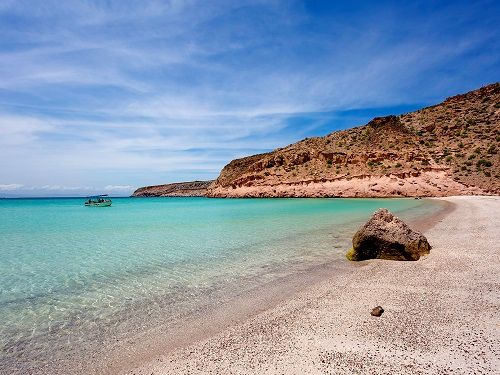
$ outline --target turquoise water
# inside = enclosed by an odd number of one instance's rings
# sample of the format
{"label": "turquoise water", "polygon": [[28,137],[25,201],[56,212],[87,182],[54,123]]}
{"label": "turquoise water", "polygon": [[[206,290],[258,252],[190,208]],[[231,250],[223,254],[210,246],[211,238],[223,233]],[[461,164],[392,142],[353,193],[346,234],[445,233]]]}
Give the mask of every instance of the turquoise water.
{"label": "turquoise water", "polygon": [[407,219],[434,213],[440,204],[427,200],[399,199],[384,200],[368,199],[258,199],[152,198],[147,199],[115,198],[110,208],[83,207],[83,199],[0,199],[0,339],[0,370],[12,374],[14,365],[22,370],[39,368],[43,364],[50,364],[50,359],[83,344],[89,347],[127,338],[145,329],[158,325],[176,324],[180,319],[208,304],[217,303],[245,291],[324,263],[333,261],[344,262],[344,255],[354,230],[377,208],[386,207]]}

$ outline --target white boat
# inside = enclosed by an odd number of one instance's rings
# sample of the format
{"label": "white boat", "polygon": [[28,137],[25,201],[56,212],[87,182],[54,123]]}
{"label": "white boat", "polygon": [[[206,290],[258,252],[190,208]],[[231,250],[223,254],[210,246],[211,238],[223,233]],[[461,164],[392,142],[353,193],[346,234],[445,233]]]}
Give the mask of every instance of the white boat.
{"label": "white boat", "polygon": [[94,207],[107,207],[111,206],[112,202],[110,198],[104,198],[108,196],[106,195],[99,195],[95,196],[90,196],[85,203],[85,206]]}

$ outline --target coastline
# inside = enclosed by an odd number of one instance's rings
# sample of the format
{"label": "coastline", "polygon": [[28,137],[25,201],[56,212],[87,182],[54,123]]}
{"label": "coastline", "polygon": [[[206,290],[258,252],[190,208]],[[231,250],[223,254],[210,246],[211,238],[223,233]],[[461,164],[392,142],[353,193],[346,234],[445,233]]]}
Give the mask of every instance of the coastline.
{"label": "coastline", "polygon": [[[105,294],[117,297],[117,301],[124,301],[120,309],[101,309],[82,317],[82,322],[91,324],[80,324],[74,315],[65,320],[69,329],[59,325],[49,333],[41,332],[34,336],[5,342],[3,355],[0,359],[0,373],[66,374],[69,370],[73,373],[117,374],[138,366],[163,354],[213,336],[237,324],[241,324],[249,319],[274,307],[313,285],[334,275],[347,274],[349,265],[344,256],[345,252],[350,246],[350,236],[373,211],[387,204],[379,200],[329,200],[323,203],[319,200],[286,200],[253,200],[259,207],[259,213],[265,212],[265,206],[285,208],[290,204],[295,207],[322,207],[326,204],[345,206],[357,202],[362,206],[372,207],[361,215],[341,219],[341,227],[336,228],[337,220],[329,214],[324,216],[322,220],[312,220],[305,231],[307,224],[289,222],[292,232],[271,244],[267,251],[273,251],[275,255],[266,255],[268,259],[276,258],[270,263],[266,261],[265,266],[245,274],[246,265],[239,273],[237,284],[227,284],[222,279],[221,287],[203,287],[203,298],[191,293],[197,291],[164,289],[163,283],[157,285],[165,293],[159,294],[152,293],[150,298],[140,298],[135,301],[122,294]],[[388,200],[387,206],[392,207],[407,220],[412,217],[430,217],[443,207],[440,201],[433,205],[431,200],[416,200],[408,199]],[[301,250],[301,255],[287,261],[288,247]],[[132,273],[123,276],[133,281],[142,275]],[[126,289],[130,284],[117,282],[119,286]],[[241,200],[232,200],[232,204],[241,206]],[[136,252],[131,250],[128,256],[134,256]],[[139,202],[133,199],[126,202],[134,203]],[[78,212],[91,213],[78,208]],[[281,226],[280,234],[287,230]],[[254,233],[267,234],[265,230]],[[251,215],[252,209],[244,215]],[[176,299],[176,294],[183,298]]]}
{"label": "coastline", "polygon": [[[429,220],[411,224],[424,231],[433,247],[430,255],[417,262],[396,262],[373,260],[354,265],[344,272],[337,272],[321,280],[290,289],[288,294],[273,306],[262,302],[259,309],[246,319],[227,316],[226,326],[218,333],[207,331],[186,347],[184,342],[171,351],[154,350],[154,343],[148,350],[149,361],[139,353],[128,353],[136,359],[141,356],[146,362],[127,372],[127,374],[238,373],[416,373],[452,372],[457,373],[490,373],[499,370],[497,350],[500,337],[493,317],[499,306],[499,250],[495,236],[495,225],[499,220],[500,197],[442,197],[450,205]],[[386,313],[379,319],[369,316],[370,308],[379,304],[386,308]],[[113,366],[113,360],[107,370],[111,373],[123,373],[127,366]]]}

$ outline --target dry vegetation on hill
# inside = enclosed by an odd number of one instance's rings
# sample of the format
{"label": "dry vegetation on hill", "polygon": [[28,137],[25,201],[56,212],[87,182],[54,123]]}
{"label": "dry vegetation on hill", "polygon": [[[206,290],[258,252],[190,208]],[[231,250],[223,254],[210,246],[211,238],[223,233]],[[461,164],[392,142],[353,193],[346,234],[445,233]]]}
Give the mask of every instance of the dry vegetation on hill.
{"label": "dry vegetation on hill", "polygon": [[332,133],[324,137],[310,138],[272,152],[234,160],[224,167],[219,177],[208,190],[208,196],[405,196],[433,196],[471,194],[500,194],[500,84],[496,83],[468,93],[449,98],[440,104],[403,115],[375,118],[366,125]]}
{"label": "dry vegetation on hill", "polygon": [[185,182],[175,183],[160,185],[148,186],[139,188],[134,192],[132,196],[137,197],[173,197],[196,196],[204,196],[208,187],[213,181],[194,181],[190,182]]}

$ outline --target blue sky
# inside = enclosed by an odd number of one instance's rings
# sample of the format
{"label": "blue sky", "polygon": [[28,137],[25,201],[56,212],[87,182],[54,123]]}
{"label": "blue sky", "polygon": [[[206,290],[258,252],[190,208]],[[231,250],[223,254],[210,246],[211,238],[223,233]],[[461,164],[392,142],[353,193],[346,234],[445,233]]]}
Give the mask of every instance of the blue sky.
{"label": "blue sky", "polygon": [[500,64],[500,3],[496,1],[358,1],[180,1],[43,1],[3,0],[0,4],[0,196],[86,195],[97,192],[125,195],[138,186],[186,180],[215,178],[222,167],[233,158],[266,151],[289,144],[308,136],[323,135],[335,130],[362,124],[374,116],[410,111],[499,80]]}

